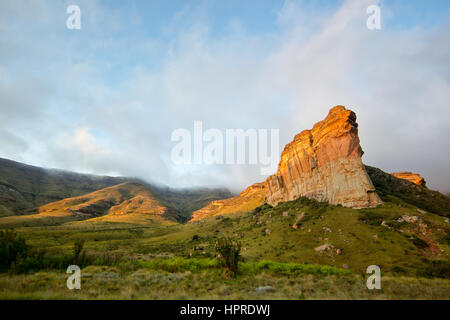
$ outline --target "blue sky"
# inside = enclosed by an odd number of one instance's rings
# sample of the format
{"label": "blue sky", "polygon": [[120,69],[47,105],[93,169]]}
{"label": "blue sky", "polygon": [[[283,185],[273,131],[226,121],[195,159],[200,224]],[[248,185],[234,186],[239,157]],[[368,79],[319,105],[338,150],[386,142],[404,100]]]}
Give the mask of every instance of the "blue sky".
{"label": "blue sky", "polygon": [[[136,176],[173,186],[224,185],[237,191],[254,182],[263,180],[257,166],[176,166],[170,161],[171,132],[178,128],[192,129],[194,120],[202,120],[206,128],[275,128],[280,129],[280,150],[297,133],[324,118],[330,108],[340,103],[357,112],[365,162],[387,171],[409,170],[422,173],[431,187],[450,193],[449,151],[434,137],[449,137],[450,60],[449,29],[450,5],[449,1],[294,1],[108,1],[4,0],[0,5],[0,156],[41,166],[101,174]],[[366,29],[366,6],[378,3],[381,8],[382,30],[375,31]],[[81,30],[67,30],[65,10],[69,4],[79,5],[82,13]]]}

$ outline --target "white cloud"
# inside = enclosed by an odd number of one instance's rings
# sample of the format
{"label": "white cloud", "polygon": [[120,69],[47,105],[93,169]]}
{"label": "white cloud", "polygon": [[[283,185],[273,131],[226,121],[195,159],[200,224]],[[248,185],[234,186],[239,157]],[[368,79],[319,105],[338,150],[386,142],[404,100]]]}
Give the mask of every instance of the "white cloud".
{"label": "white cloud", "polygon": [[[231,21],[227,35],[213,36],[204,10],[187,6],[165,29],[165,36],[170,38],[169,43],[144,37],[110,39],[98,24],[107,22],[107,17],[114,17],[110,31],[125,29],[126,19],[116,12],[110,14],[94,2],[88,22],[96,32],[91,36],[87,33],[66,43],[59,34],[40,39],[37,48],[48,46],[55,50],[59,42],[66,44],[70,51],[57,51],[42,62],[57,73],[45,76],[30,70],[28,76],[20,78],[14,73],[14,61],[26,61],[35,42],[30,39],[28,51],[20,47],[20,56],[10,57],[0,66],[4,77],[0,78],[0,121],[3,130],[26,142],[19,148],[0,147],[0,156],[27,160],[35,164],[102,174],[115,173],[139,177],[173,186],[225,185],[237,191],[254,182],[263,180],[257,166],[204,166],[178,167],[170,162],[171,132],[178,128],[192,129],[194,120],[202,120],[205,128],[280,128],[281,146],[290,141],[295,134],[324,118],[331,107],[338,104],[346,105],[357,113],[365,162],[388,171],[409,170],[422,173],[431,187],[450,192],[449,151],[441,140],[449,136],[450,61],[449,24],[426,30],[389,30],[371,31],[366,28],[366,7],[375,1],[347,1],[336,11],[316,11],[301,2],[287,1],[277,16],[278,31],[261,35],[247,34],[244,21]],[[123,73],[114,71],[128,65],[135,55],[142,58]],[[11,33],[0,37],[1,48],[11,41]],[[16,79],[13,86],[5,84],[5,77]],[[160,63],[153,67],[155,56]]]}

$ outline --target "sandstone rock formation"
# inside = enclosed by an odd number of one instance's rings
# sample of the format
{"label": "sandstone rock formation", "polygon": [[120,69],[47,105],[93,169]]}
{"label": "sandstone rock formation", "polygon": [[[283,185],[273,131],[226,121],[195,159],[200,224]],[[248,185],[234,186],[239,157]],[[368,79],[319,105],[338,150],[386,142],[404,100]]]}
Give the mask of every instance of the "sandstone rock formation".
{"label": "sandstone rock formation", "polygon": [[265,183],[255,183],[246,189],[237,196],[228,199],[220,200],[213,201],[205,207],[194,212],[193,213],[193,218],[189,221],[195,221],[214,216],[239,212],[244,212],[252,210],[257,207],[263,204],[266,192],[266,187]]}
{"label": "sandstone rock formation", "polygon": [[347,207],[357,208],[374,207],[382,202],[379,198],[361,160],[363,152],[360,146],[355,113],[342,106],[336,106],[330,110],[328,116],[322,121],[315,124],[311,130],[305,130],[295,136],[294,140],[285,147],[281,157],[277,172],[266,180],[267,186],[266,202],[271,205],[275,205],[283,201],[290,201],[302,196],[328,202],[335,205],[340,204]]}
{"label": "sandstone rock formation", "polygon": [[426,187],[426,183],[423,177],[420,176],[420,174],[408,172],[398,172],[394,173],[390,173],[394,176],[401,179],[407,180],[420,186]]}

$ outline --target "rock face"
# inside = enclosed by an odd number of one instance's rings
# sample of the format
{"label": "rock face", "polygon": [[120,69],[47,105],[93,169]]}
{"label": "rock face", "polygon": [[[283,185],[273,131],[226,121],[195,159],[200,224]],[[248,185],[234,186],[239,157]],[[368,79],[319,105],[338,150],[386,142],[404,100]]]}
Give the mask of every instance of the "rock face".
{"label": "rock face", "polygon": [[193,216],[190,222],[199,220],[215,216],[219,217],[219,215],[250,211],[263,204],[267,188],[265,183],[255,183],[243,191],[237,196],[222,200],[213,201],[203,208],[193,212]]}
{"label": "rock face", "polygon": [[330,110],[328,116],[322,121],[315,124],[311,130],[305,130],[295,136],[294,140],[285,146],[276,174],[269,177],[266,181],[267,185],[266,202],[273,206],[280,202],[294,200],[299,197],[303,196],[321,201],[326,201],[334,205],[340,204],[347,207],[358,208],[373,207],[382,203],[379,198],[361,160],[363,152],[360,146],[355,113],[342,106],[336,106]]}
{"label": "rock face", "polygon": [[420,174],[408,172],[397,172],[395,173],[390,173],[394,176],[400,179],[402,179],[407,180],[420,186],[426,187],[426,183],[423,177],[420,176]]}

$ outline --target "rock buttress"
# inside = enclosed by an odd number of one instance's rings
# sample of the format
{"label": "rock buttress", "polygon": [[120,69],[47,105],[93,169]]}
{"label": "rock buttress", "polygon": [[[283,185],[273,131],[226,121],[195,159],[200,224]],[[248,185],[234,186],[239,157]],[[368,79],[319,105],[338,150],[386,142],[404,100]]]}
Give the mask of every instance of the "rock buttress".
{"label": "rock buttress", "polygon": [[294,200],[301,196],[327,202],[334,205],[340,204],[347,207],[358,208],[373,207],[383,202],[378,196],[361,160],[363,152],[360,146],[355,113],[342,106],[336,106],[330,110],[328,116],[322,121],[315,124],[311,130],[305,130],[295,136],[294,140],[285,146],[278,168],[277,173],[267,179],[267,191],[265,201],[271,205],[275,205],[280,202]]}

